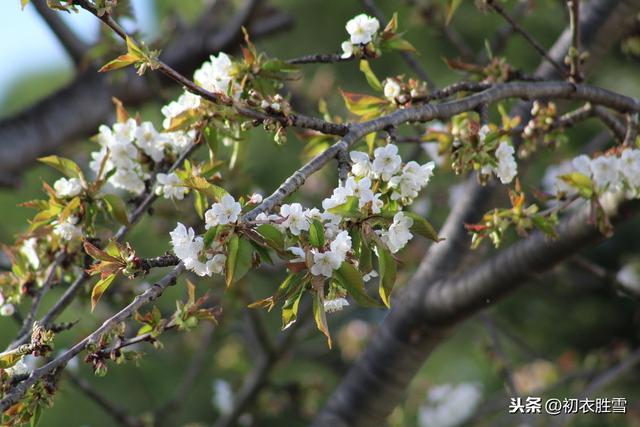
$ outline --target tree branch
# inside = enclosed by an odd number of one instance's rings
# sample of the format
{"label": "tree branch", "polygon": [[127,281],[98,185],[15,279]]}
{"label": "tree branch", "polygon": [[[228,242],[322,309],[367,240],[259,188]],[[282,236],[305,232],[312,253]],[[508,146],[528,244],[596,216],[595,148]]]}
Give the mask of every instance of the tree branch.
{"label": "tree branch", "polygon": [[60,17],[58,13],[53,10],[46,4],[46,0],[32,0],[31,2],[40,16],[46,23],[50,29],[54,34],[76,66],[80,65],[84,59],[89,48],[86,44],[79,39]]}

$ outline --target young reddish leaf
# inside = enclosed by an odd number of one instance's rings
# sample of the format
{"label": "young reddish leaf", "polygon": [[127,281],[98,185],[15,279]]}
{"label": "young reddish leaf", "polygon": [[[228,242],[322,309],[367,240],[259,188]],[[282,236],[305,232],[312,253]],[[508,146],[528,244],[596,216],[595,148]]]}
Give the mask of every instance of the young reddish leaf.
{"label": "young reddish leaf", "polygon": [[82,243],[86,253],[93,258],[100,261],[117,262],[118,264],[121,260],[111,255],[92,244],[86,240]]}

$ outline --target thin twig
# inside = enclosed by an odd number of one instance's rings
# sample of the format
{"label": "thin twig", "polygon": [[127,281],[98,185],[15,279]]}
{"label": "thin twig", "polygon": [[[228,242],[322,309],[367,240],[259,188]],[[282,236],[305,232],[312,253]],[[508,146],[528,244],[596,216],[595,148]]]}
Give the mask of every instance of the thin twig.
{"label": "thin twig", "polygon": [[115,421],[120,425],[124,427],[143,427],[145,424],[139,419],[129,414],[120,406],[112,402],[105,396],[93,387],[89,382],[73,373],[67,372],[66,377],[73,386],[82,392],[80,394],[90,399]]}
{"label": "thin twig", "polygon": [[581,55],[580,50],[580,27],[579,23],[580,9],[580,0],[567,0],[567,8],[568,6],[570,24],[569,27],[572,34],[572,46],[569,48],[568,57],[570,69],[569,74],[570,81],[577,83],[582,82],[582,76],[580,70]]}
{"label": "thin twig", "polygon": [[48,7],[45,0],[32,0],[31,2],[40,16],[46,23],[77,67],[86,57],[88,46],[78,38],[60,17],[58,13]]}
{"label": "thin twig", "polygon": [[546,49],[525,30],[505,11],[503,7],[495,2],[495,0],[487,0],[487,4],[507,21],[508,21],[515,31],[522,35],[533,48],[545,59],[554,66],[560,75],[565,75],[566,73],[564,67],[563,67],[549,56]]}

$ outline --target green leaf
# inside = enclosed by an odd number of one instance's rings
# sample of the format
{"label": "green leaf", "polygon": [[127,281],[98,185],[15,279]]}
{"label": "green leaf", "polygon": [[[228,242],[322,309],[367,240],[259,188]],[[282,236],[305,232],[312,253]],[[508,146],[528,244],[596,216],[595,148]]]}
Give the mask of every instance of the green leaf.
{"label": "green leaf", "polygon": [[23,356],[23,351],[19,348],[7,351],[0,354],[0,368],[5,369],[9,368],[16,364]]}
{"label": "green leaf", "polygon": [[72,160],[54,155],[43,157],[37,160],[52,167],[62,172],[65,176],[69,177],[82,178],[82,172],[79,166]]}
{"label": "green leaf", "polygon": [[372,253],[373,252],[369,246],[369,245],[364,234],[365,233],[361,233],[361,239],[359,259],[359,266],[360,270],[366,274],[370,272],[373,268],[372,259],[373,258]]}
{"label": "green leaf", "polygon": [[462,0],[446,0],[446,25],[450,25],[449,24],[455,13],[459,7],[462,3]]}
{"label": "green leaf", "polygon": [[42,412],[42,407],[41,405],[37,405],[32,416],[30,420],[30,425],[31,427],[35,427],[38,425],[41,418]]}
{"label": "green leaf", "polygon": [[117,57],[117,58],[110,61],[101,67],[98,71],[100,73],[112,71],[119,69],[124,68],[137,62],[140,60],[137,56],[130,54],[125,54]]}
{"label": "green leaf", "polygon": [[228,194],[224,189],[209,182],[205,178],[198,176],[193,176],[195,177],[190,177],[184,180],[183,185],[189,188],[191,188],[202,193],[207,197],[213,201],[218,202],[224,195]]}
{"label": "green leaf", "polygon": [[408,52],[416,52],[415,48],[410,42],[397,35],[387,40],[383,40],[380,45],[381,49],[386,51],[391,50],[396,50]]}
{"label": "green leaf", "polygon": [[352,113],[362,117],[362,119],[371,119],[381,115],[384,111],[386,106],[390,104],[388,100],[370,95],[353,93],[341,91],[341,93],[345,102],[347,109]]}
{"label": "green leaf", "polygon": [[106,72],[122,68],[146,60],[146,55],[135,43],[130,37],[126,37],[126,42],[128,50],[127,54],[121,55],[115,59],[109,62],[103,66],[97,71],[101,72]]}
{"label": "green leaf", "polygon": [[255,251],[256,252],[257,252],[259,256],[261,261],[264,261],[272,265],[273,265],[273,261],[269,252],[267,248],[252,240],[250,242]]}
{"label": "green leaf", "polygon": [[569,174],[563,175],[559,177],[561,179],[569,185],[577,190],[580,196],[584,198],[590,199],[593,194],[593,184],[591,178],[585,175],[578,172],[574,172]]}
{"label": "green leaf", "polygon": [[117,274],[112,274],[103,279],[99,280],[93,288],[91,296],[91,310],[93,311],[101,297],[108,288],[115,278]]}
{"label": "green leaf", "polygon": [[208,229],[205,233],[203,239],[205,248],[209,248],[212,242],[214,241],[218,234],[220,230],[223,226],[219,225],[217,225]]}
{"label": "green leaf", "polygon": [[332,347],[332,340],[329,331],[326,317],[326,313],[324,307],[324,295],[320,292],[315,292],[313,300],[313,309],[314,319],[316,323],[317,328],[327,337],[327,341],[329,349],[333,348]]}
{"label": "green leaf", "polygon": [[278,251],[284,251],[284,236],[280,230],[274,226],[270,224],[262,224],[256,228],[256,231],[262,236],[269,246]]}
{"label": "green leaf", "polygon": [[246,240],[242,239],[235,233],[230,239],[227,245],[228,253],[226,263],[226,286],[228,287],[242,278],[250,269],[252,262],[252,254],[253,250],[251,244]]}
{"label": "green leaf", "polygon": [[209,206],[208,200],[206,195],[199,191],[194,191],[194,207],[198,215],[202,220],[204,217],[204,215]]}
{"label": "green leaf", "polygon": [[410,212],[404,212],[405,215],[413,219],[413,224],[411,227],[411,231],[433,241],[438,242],[444,239],[439,238],[437,232],[431,224],[424,218],[414,213]]}
{"label": "green leaf", "polygon": [[123,225],[129,225],[128,215],[127,214],[125,202],[121,198],[114,194],[107,194],[103,196],[103,198],[108,212],[111,217],[118,222]]}
{"label": "green leaf", "polygon": [[364,73],[367,81],[371,88],[379,92],[383,92],[383,88],[380,82],[372,70],[368,61],[364,59],[360,61],[359,67],[360,71]]}
{"label": "green leaf", "polygon": [[293,324],[297,320],[297,316],[299,308],[301,298],[304,292],[304,286],[296,287],[295,292],[289,297],[285,301],[282,310],[282,330],[286,329]]}
{"label": "green leaf", "polygon": [[377,249],[379,266],[380,280],[379,293],[382,300],[387,307],[390,307],[390,296],[394,287],[396,279],[396,263],[390,251],[382,244],[378,244]]}
{"label": "green leaf", "polygon": [[361,215],[359,207],[359,199],[354,196],[348,196],[346,202],[342,204],[327,210],[328,212],[339,215],[345,217],[356,217]]}
{"label": "green leaf", "polygon": [[291,73],[299,71],[299,67],[293,64],[289,64],[288,62],[275,58],[273,58],[265,61],[261,66],[261,70],[271,73]]}
{"label": "green leaf", "polygon": [[335,276],[339,283],[348,291],[351,296],[359,305],[367,307],[381,307],[380,304],[366,293],[365,285],[362,277],[362,273],[351,264],[349,262],[345,261],[335,273]]}
{"label": "green leaf", "polygon": [[324,227],[322,223],[315,218],[310,225],[309,232],[309,241],[311,245],[317,248],[324,247],[325,243]]}

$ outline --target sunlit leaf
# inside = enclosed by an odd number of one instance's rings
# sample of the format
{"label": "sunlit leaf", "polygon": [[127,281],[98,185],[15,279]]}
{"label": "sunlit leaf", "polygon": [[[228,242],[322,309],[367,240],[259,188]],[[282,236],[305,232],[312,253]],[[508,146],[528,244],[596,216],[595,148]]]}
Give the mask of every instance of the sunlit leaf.
{"label": "sunlit leaf", "polygon": [[117,275],[113,274],[99,280],[93,288],[91,296],[91,310],[93,311],[101,297],[111,284]]}
{"label": "sunlit leaf", "polygon": [[383,87],[371,68],[369,62],[363,59],[360,62],[359,68],[364,74],[369,85],[375,90],[379,92],[383,92]]}

